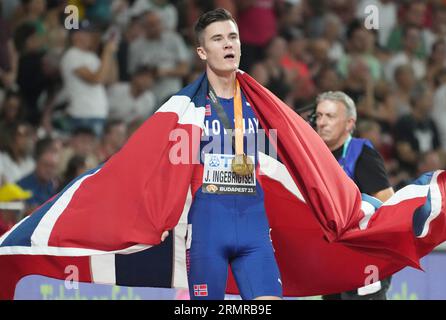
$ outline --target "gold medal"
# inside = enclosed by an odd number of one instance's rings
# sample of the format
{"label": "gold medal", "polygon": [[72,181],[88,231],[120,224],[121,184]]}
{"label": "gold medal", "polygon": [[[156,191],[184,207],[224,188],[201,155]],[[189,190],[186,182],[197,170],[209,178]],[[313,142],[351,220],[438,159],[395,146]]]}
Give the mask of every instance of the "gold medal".
{"label": "gold medal", "polygon": [[243,176],[251,175],[254,171],[254,166],[253,161],[242,151],[244,150],[243,143],[243,120],[242,103],[240,87],[238,81],[236,81],[234,97],[234,107],[235,133],[235,156],[232,161],[231,166],[232,171],[238,175]]}
{"label": "gold medal", "polygon": [[237,154],[233,159],[231,164],[231,168],[233,172],[240,176],[246,176],[252,174],[254,171],[254,165],[251,159],[245,154]]}

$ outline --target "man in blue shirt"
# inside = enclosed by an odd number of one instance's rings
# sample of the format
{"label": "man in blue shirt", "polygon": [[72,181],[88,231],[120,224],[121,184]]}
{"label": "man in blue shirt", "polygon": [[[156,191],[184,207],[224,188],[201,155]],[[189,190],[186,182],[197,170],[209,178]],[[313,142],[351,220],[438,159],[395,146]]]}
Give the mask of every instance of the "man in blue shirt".
{"label": "man in blue shirt", "polygon": [[[319,135],[327,145],[346,173],[356,184],[361,192],[372,196],[383,202],[390,198],[394,192],[388,179],[383,160],[379,153],[375,150],[370,140],[354,138],[352,134],[355,128],[357,118],[355,102],[347,95],[343,92],[338,91],[332,92],[331,91],[320,94],[317,99],[316,112],[316,129]],[[375,300],[386,300],[386,292],[390,283],[390,279],[386,279],[369,286],[362,287],[357,290],[345,292],[338,294],[323,296],[325,300],[333,299],[350,300],[354,299]]]}
{"label": "man in blue shirt", "polygon": [[36,168],[32,173],[18,181],[18,185],[24,189],[32,192],[32,197],[26,201],[27,212],[30,212],[42,204],[56,194],[58,186],[57,172],[58,164],[60,160],[60,154],[54,146],[54,141],[48,138],[39,141],[36,146],[35,154],[36,160]]}

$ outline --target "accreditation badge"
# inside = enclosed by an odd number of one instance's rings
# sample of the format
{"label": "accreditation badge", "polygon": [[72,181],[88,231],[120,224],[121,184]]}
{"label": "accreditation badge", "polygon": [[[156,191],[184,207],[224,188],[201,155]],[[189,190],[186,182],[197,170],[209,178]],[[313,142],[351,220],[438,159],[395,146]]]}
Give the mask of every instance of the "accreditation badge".
{"label": "accreditation badge", "polygon": [[[232,171],[231,165],[235,156],[228,154],[205,154],[204,161],[204,168],[202,190],[203,193],[214,194],[231,194],[254,195],[256,194],[256,186],[255,171],[247,175],[241,176]],[[249,156],[253,164],[255,160],[253,156]]]}

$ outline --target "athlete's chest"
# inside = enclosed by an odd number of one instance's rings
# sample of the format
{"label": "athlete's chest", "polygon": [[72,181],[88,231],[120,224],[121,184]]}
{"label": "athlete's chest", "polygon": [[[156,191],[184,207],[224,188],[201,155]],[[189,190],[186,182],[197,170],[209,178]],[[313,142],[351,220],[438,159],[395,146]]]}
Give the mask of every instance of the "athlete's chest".
{"label": "athlete's chest", "polygon": [[[227,135],[228,133],[223,123],[223,122],[216,109],[212,104],[209,99],[206,99],[204,125],[203,136],[205,137],[221,135]],[[259,129],[259,122],[251,106],[243,96],[242,99],[242,110],[243,116],[242,123],[243,135],[256,135]],[[227,117],[232,129],[234,128],[234,108],[233,99],[225,99],[219,98],[219,102],[224,112],[225,116]]]}

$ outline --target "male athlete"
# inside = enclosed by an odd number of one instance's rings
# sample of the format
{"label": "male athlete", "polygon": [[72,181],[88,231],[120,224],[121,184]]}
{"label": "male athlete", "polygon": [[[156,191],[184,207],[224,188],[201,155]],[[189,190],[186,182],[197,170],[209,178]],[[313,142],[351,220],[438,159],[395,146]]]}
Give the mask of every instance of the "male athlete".
{"label": "male athlete", "polygon": [[[201,60],[205,61],[208,89],[204,132],[200,147],[201,165],[197,166],[192,182],[192,190],[197,189],[188,217],[189,227],[188,231],[189,291],[192,299],[224,299],[228,273],[228,266],[230,265],[242,298],[247,299],[278,299],[282,297],[281,279],[269,235],[269,227],[264,206],[263,192],[257,180],[255,167],[258,162],[258,152],[256,144],[259,123],[238,84],[236,80],[236,72],[239,65],[241,52],[238,28],[231,14],[223,9],[218,9],[202,14],[195,26],[195,31],[198,42],[197,52]],[[193,187],[197,184],[201,185],[198,189]]]}

